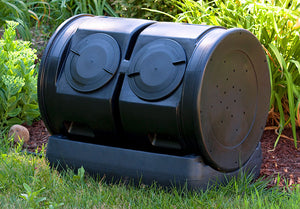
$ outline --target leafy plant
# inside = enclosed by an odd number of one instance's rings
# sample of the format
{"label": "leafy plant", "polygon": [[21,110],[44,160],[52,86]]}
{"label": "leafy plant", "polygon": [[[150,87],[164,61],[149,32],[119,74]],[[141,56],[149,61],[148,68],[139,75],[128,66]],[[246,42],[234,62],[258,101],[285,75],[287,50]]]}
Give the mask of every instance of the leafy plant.
{"label": "leafy plant", "polygon": [[2,38],[0,41],[0,130],[7,128],[14,124],[20,124],[26,122],[30,125],[33,120],[39,116],[39,113],[37,101],[37,91],[36,87],[37,79],[36,67],[34,63],[37,58],[34,50],[30,48],[30,42],[19,40],[15,40],[16,36],[16,32],[15,30],[18,24],[17,22],[8,21]]}
{"label": "leafy plant", "polygon": [[180,1],[172,0],[181,12],[178,16],[173,16],[173,19],[178,22],[186,22],[196,24],[221,25],[227,28],[238,27],[246,29],[255,34],[262,44],[267,55],[270,68],[272,90],[271,95],[269,120],[276,127],[272,127],[277,130],[279,135],[274,146],[275,148],[283,129],[287,126],[291,126],[292,128],[295,147],[297,147],[296,127],[300,125],[300,115],[299,111],[300,103],[300,2],[289,0],[230,0],[226,1],[222,0],[202,1],[182,0]]}
{"label": "leafy plant", "polygon": [[25,199],[29,207],[30,208],[34,209],[35,208],[40,208],[41,201],[42,202],[46,200],[46,197],[38,197],[41,192],[46,188],[44,187],[36,191],[33,191],[31,187],[28,184],[24,183],[23,184],[24,189],[25,187],[26,193],[22,194],[21,195],[22,198]]}
{"label": "leafy plant", "polygon": [[[19,23],[18,30],[18,31],[22,38],[26,40],[30,40],[31,38],[31,34],[30,29],[36,22],[39,26],[41,21],[48,14],[47,5],[48,3],[44,1],[32,0],[20,1],[22,0],[0,0],[0,26],[4,25],[6,21],[14,21]],[[43,8],[43,10],[38,10],[39,6]],[[41,13],[39,12],[42,11]]]}
{"label": "leafy plant", "polygon": [[73,176],[73,180],[76,181],[81,181],[79,182],[84,183],[84,178],[85,170],[82,165],[78,170],[77,172],[78,174]]}
{"label": "leafy plant", "polygon": [[123,17],[139,18],[157,20],[164,21],[168,21],[172,20],[171,18],[163,14],[159,13],[155,13],[151,12],[151,10],[155,10],[164,12],[172,15],[176,15],[179,11],[177,7],[176,8],[171,0],[156,0],[152,1],[144,0],[113,0],[115,1],[111,1],[115,7],[116,13]]}
{"label": "leafy plant", "polygon": [[101,15],[118,16],[107,1],[105,0],[52,0],[51,2],[50,0],[51,14],[51,18],[53,22],[52,21],[53,25],[57,26],[68,18],[74,15],[85,13],[86,14]]}

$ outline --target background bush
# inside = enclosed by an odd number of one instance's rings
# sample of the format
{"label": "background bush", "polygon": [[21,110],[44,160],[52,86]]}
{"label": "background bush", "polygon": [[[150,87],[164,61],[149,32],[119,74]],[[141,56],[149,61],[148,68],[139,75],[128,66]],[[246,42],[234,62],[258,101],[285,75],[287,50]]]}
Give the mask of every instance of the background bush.
{"label": "background bush", "polygon": [[19,23],[18,30],[19,35],[24,39],[26,40],[30,40],[31,38],[31,32],[30,28],[34,26],[38,26],[42,23],[41,22],[45,17],[48,13],[47,8],[48,3],[44,1],[28,0],[23,1],[21,0],[0,0],[0,27],[4,25],[6,21],[14,21]]}
{"label": "background bush", "polygon": [[17,27],[19,35],[26,40],[31,40],[32,36],[32,33],[46,33],[50,34],[64,21],[70,17],[79,14],[86,13],[96,15],[104,15],[117,16],[117,15],[106,0],[37,0],[0,0],[0,28],[6,21],[10,20],[18,22],[19,26]]}
{"label": "background bush", "polygon": [[179,10],[174,4],[171,0],[151,0],[153,1],[145,0],[111,0],[112,4],[113,5],[115,9],[117,14],[122,17],[137,18],[149,19],[153,20],[166,21],[173,21],[171,20],[173,19],[168,16],[161,13],[156,12],[152,12],[148,10],[144,10],[147,8],[148,9],[160,11],[171,15],[176,15],[179,11]]}
{"label": "background bush", "polygon": [[64,21],[70,17],[79,14],[83,14],[83,13],[87,14],[100,15],[118,16],[112,8],[107,0],[51,0],[53,1],[48,1],[51,12],[50,11],[51,23],[51,27],[55,28]]}
{"label": "background bush", "polygon": [[39,113],[37,101],[37,76],[36,67],[34,63],[37,57],[34,50],[30,48],[30,42],[19,40],[15,40],[16,34],[15,28],[17,27],[18,23],[10,21],[7,23],[5,31],[0,41],[0,131],[2,131],[14,124],[20,124],[26,122],[30,125],[33,120],[39,116]]}

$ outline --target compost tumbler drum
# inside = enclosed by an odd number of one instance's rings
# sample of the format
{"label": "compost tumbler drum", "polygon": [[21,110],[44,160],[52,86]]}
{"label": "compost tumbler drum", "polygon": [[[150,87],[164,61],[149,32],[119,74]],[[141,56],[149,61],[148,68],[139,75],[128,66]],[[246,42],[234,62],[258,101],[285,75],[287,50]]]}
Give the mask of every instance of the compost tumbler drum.
{"label": "compost tumbler drum", "polygon": [[[259,42],[250,32],[240,29],[227,30],[220,27],[157,22],[133,19],[97,17],[81,15],[69,19],[58,29],[49,42],[40,67],[38,91],[41,113],[47,127],[52,134],[62,134],[71,139],[76,138],[82,140],[89,138],[89,142],[100,144],[118,138],[129,145],[140,141],[150,147],[161,147],[178,150],[179,155],[187,154],[202,155],[207,163],[216,169],[226,171],[236,170],[248,160],[255,149],[262,134],[267,115],[270,90],[268,66],[264,52]],[[122,146],[113,142],[112,146]]]}

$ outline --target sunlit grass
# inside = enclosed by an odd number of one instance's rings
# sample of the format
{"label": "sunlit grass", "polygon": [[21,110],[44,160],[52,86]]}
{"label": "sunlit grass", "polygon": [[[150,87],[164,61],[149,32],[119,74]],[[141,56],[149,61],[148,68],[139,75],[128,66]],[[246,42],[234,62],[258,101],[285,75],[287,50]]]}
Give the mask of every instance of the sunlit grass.
{"label": "sunlit grass", "polygon": [[3,145],[0,152],[0,208],[106,208],[297,208],[300,203],[300,186],[289,190],[285,190],[276,187],[267,189],[268,181],[260,179],[254,182],[251,175],[241,175],[235,179],[230,180],[227,185],[211,186],[207,191],[189,191],[184,188],[165,188],[154,183],[150,185],[141,184],[137,186],[121,182],[113,184],[105,181],[105,178],[92,178],[81,168],[78,173],[70,170],[60,172],[50,167],[45,157],[39,157],[20,152],[20,149],[10,148],[9,146]]}

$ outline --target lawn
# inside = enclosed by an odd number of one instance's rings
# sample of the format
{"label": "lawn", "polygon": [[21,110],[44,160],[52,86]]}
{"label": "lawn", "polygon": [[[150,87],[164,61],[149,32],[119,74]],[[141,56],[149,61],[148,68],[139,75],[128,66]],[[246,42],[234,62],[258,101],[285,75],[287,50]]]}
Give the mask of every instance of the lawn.
{"label": "lawn", "polygon": [[123,182],[115,183],[110,183],[105,181],[105,177],[93,178],[86,173],[83,168],[79,169],[75,174],[72,170],[60,171],[50,167],[44,156],[40,157],[20,152],[20,148],[10,148],[2,141],[0,156],[0,208],[299,208],[300,200],[300,188],[298,184],[294,189],[277,187],[267,188],[267,181],[260,179],[253,183],[250,175],[243,175],[236,179],[231,180],[226,186],[213,187],[205,191],[188,191],[183,188],[164,188],[154,183],[149,186],[141,184],[135,186],[129,183],[125,185]]}

